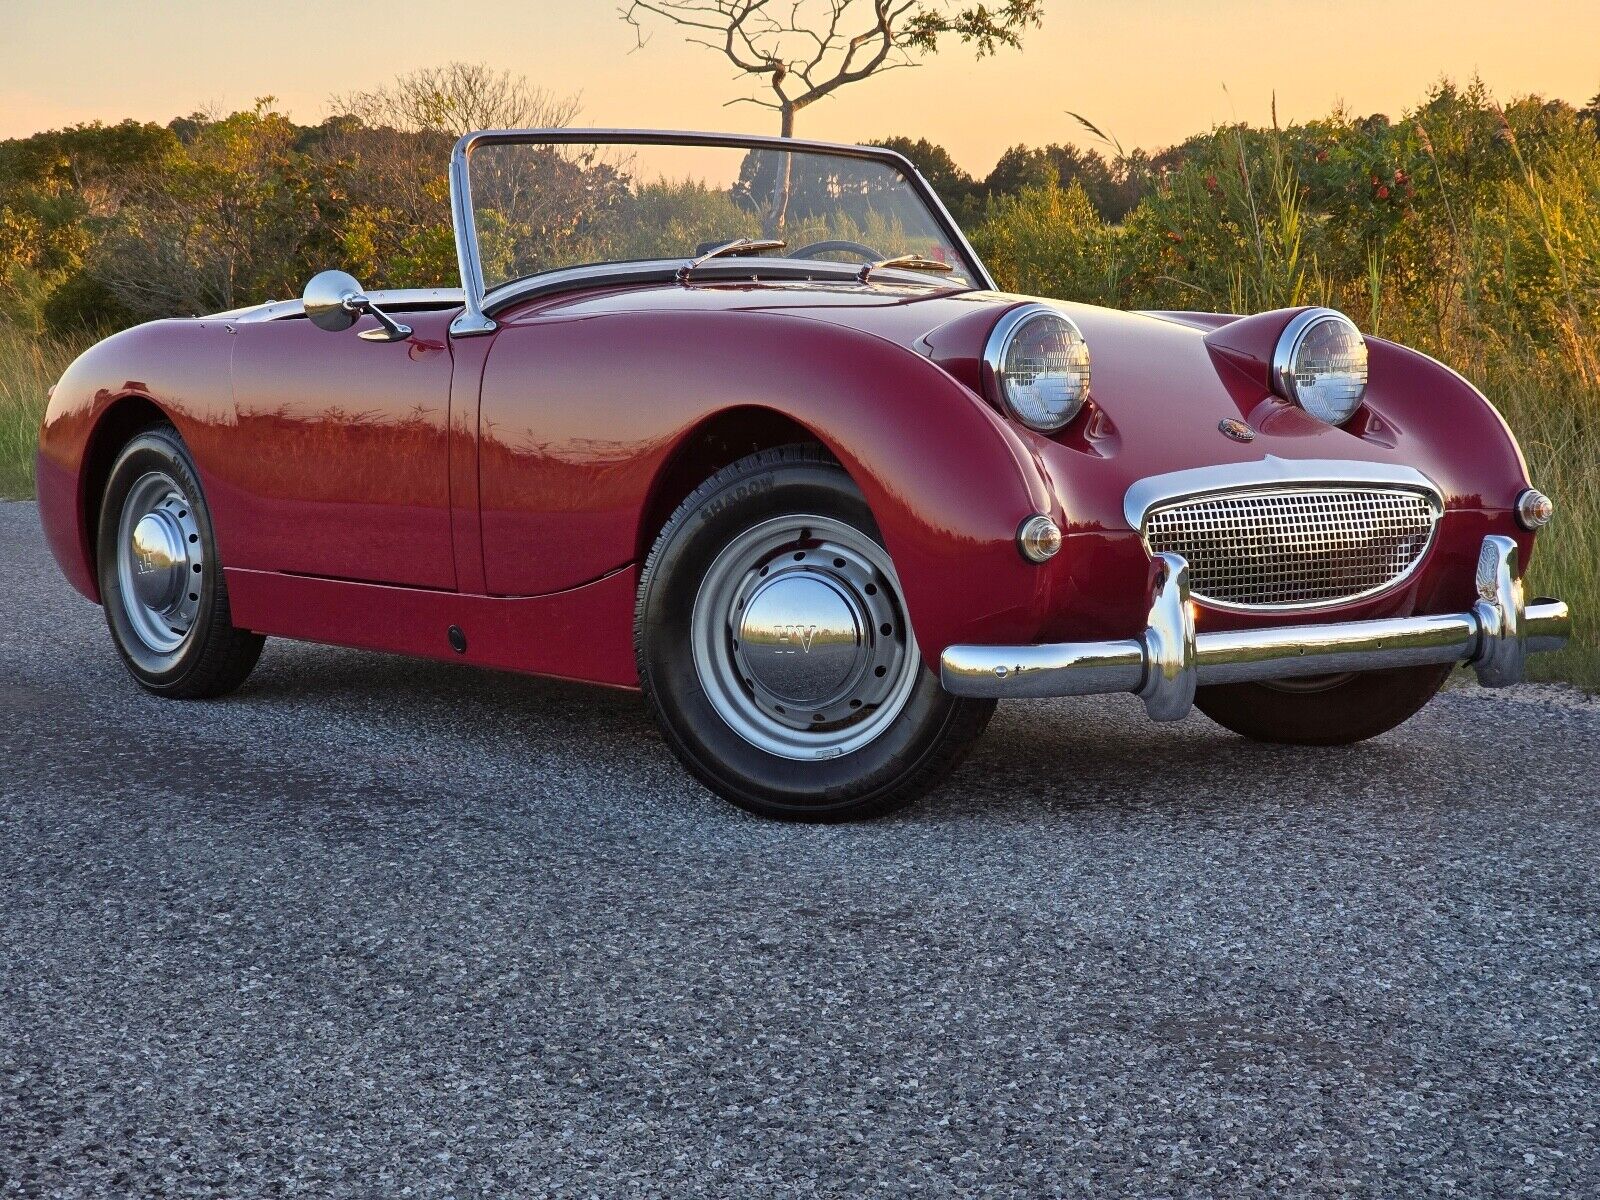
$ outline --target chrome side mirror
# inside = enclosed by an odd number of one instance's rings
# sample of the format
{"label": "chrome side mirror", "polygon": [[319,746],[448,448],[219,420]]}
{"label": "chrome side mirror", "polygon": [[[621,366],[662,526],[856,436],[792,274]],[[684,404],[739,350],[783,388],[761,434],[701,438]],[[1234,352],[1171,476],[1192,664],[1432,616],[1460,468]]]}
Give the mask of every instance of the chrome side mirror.
{"label": "chrome side mirror", "polygon": [[319,273],[309,281],[303,294],[303,306],[306,317],[319,328],[332,332],[340,332],[351,327],[361,314],[370,314],[379,322],[380,328],[362,331],[358,336],[364,340],[380,342],[400,341],[410,337],[413,331],[409,326],[397,322],[384,312],[365,295],[359,282],[347,272],[328,270]]}

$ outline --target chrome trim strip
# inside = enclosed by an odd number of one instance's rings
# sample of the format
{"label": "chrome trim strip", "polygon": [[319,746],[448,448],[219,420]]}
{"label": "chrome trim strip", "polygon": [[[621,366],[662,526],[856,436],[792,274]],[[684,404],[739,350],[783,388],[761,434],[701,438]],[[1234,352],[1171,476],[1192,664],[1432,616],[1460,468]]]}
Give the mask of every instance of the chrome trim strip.
{"label": "chrome trim strip", "polygon": [[1038,316],[1047,315],[1065,322],[1087,346],[1079,325],[1058,305],[1031,301],[1021,303],[1005,312],[991,330],[983,350],[980,370],[982,383],[991,400],[1013,419],[1027,427],[1046,434],[1054,433],[1065,427],[1082,409],[1088,394],[1057,424],[1049,426],[1035,426],[1026,421],[1013,407],[1006,395],[1004,358],[1011,339],[1022,325]]}
{"label": "chrome trim strip", "polygon": [[[591,264],[552,270],[494,288],[482,301],[482,310],[488,319],[516,304],[565,291],[597,286],[614,287],[642,284],[681,282],[680,275],[691,259],[667,259],[614,263]],[[760,259],[727,258],[710,260],[695,270],[692,284],[765,280],[859,284],[859,269],[852,264],[810,260],[764,258]],[[878,272],[875,282],[905,284],[949,291],[951,286],[913,272],[886,269]]]}
{"label": "chrome trim strip", "polygon": [[1483,686],[1502,687],[1522,681],[1527,653],[1558,651],[1570,637],[1570,613],[1565,603],[1550,598],[1524,603],[1514,540],[1494,534],[1484,539],[1477,572],[1479,598],[1470,612],[1196,634],[1187,610],[1182,556],[1166,554],[1157,564],[1150,625],[1140,639],[1024,646],[953,645],[941,654],[941,683],[952,694],[986,698],[1034,698],[1131,692],[1141,695],[1153,720],[1176,720],[1186,715],[1196,686],[1384,669],[1421,664],[1463,662],[1473,666]]}
{"label": "chrome trim strip", "polygon": [[[880,148],[767,136],[632,129],[558,129],[479,130],[460,137],[452,150],[449,171],[452,216],[459,269],[465,296],[463,313],[452,322],[451,332],[457,336],[475,336],[492,332],[497,326],[490,315],[478,248],[470,186],[470,155],[478,146],[488,144],[553,144],[682,145],[744,149],[766,149],[800,153],[824,153],[880,162],[899,171],[930,210],[966,261],[974,287],[993,291],[997,286],[972,246],[930,184],[902,154]],[[677,267],[689,260],[673,260]],[[603,264],[616,267],[637,264]]]}
{"label": "chrome trim strip", "polygon": [[1214,493],[1294,485],[1384,485],[1425,492],[1443,508],[1443,498],[1437,486],[1424,474],[1411,467],[1356,460],[1290,460],[1268,455],[1259,461],[1212,465],[1142,478],[1129,487],[1124,499],[1124,516],[1130,528],[1142,534],[1145,518],[1152,507]]}
{"label": "chrome trim strip", "polygon": [[[422,306],[439,308],[454,307],[465,303],[462,289],[444,288],[426,289],[393,289],[365,292],[368,299],[387,308],[402,309]],[[259,323],[304,315],[303,299],[297,298],[263,303],[208,315],[205,319],[224,319],[239,323]]]}

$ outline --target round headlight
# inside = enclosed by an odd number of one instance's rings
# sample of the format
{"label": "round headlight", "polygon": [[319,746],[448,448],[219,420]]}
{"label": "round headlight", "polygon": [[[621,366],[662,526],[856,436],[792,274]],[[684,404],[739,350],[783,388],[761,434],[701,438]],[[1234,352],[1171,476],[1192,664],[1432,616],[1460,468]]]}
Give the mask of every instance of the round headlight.
{"label": "round headlight", "polygon": [[1089,348],[1076,324],[1060,313],[1043,305],[1024,305],[1005,314],[991,333],[985,351],[985,374],[991,389],[1009,412],[1026,426],[1041,432],[1053,432],[1065,426],[1082,407],[1089,393],[1090,361]]}
{"label": "round headlight", "polygon": [[1331,309],[1313,308],[1300,313],[1287,324],[1275,349],[1273,376],[1278,392],[1316,418],[1332,425],[1342,424],[1354,414],[1365,394],[1368,372],[1368,357],[1365,339],[1348,317]]}

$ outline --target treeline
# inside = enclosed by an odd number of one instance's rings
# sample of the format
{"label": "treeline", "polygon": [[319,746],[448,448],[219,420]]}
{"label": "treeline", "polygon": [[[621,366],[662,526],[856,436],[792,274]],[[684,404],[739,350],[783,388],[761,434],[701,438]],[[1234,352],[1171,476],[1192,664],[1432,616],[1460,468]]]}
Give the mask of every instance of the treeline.
{"label": "treeline", "polygon": [[1285,127],[1222,126],[1156,154],[1085,151],[1069,145],[1011,149],[984,180],[965,174],[936,144],[889,139],[929,174],[999,279],[1014,290],[1141,308],[1193,308],[1240,312],[1301,303],[1329,303],[1350,310],[1369,329],[1416,342],[1438,353],[1531,346],[1554,353],[1590,383],[1600,381],[1595,340],[1600,326],[1600,95],[1582,107],[1532,96],[1501,106],[1477,80],[1464,88],[1442,82],[1415,108],[1395,118],[1336,112],[1325,118]]}
{"label": "treeline", "polygon": [[0,143],[0,317],[27,328],[58,332],[118,325],[158,316],[213,311],[263,299],[297,294],[309,273],[334,262],[375,277],[442,283],[453,269],[443,172],[451,139],[438,132],[374,128],[349,115],[304,128],[263,103],[250,112],[181,118],[165,126],[128,121],[112,126],[88,125]]}
{"label": "treeline", "polygon": [[[924,171],[1007,288],[1128,306],[1246,310],[1315,301],[1346,307],[1370,329],[1398,334],[1440,351],[1464,339],[1545,346],[1592,379],[1600,269],[1600,96],[1585,107],[1530,97],[1500,108],[1475,84],[1437,86],[1417,108],[1397,118],[1343,114],[1284,128],[1220,127],[1156,154],[1124,151],[1081,118],[1068,131],[1102,146],[1012,147],[982,179],[966,173],[937,143],[886,138]],[[577,106],[478,68],[455,66],[402,78],[388,88],[343,98],[339,115],[300,126],[263,100],[250,111],[148,124],[88,125],[0,142],[0,319],[30,332],[94,330],[163,315],[209,311],[296,293],[313,271],[337,264],[376,287],[449,285],[456,276],[445,169],[452,137],[477,125],[564,123]]]}

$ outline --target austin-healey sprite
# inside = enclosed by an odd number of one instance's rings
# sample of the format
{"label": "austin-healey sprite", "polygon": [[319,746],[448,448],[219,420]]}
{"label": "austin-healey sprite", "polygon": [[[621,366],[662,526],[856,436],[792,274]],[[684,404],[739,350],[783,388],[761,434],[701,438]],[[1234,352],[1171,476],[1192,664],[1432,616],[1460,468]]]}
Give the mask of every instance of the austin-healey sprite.
{"label": "austin-healey sprite", "polygon": [[1490,687],[1517,683],[1528,654],[1561,646],[1570,622],[1562,602],[1524,596],[1521,571],[1551,510],[1496,408],[1462,377],[1421,353],[1363,333],[1341,312],[1311,306],[1249,315],[1124,311],[1002,293],[928,184],[903,157],[879,149],[741,136],[593,130],[475,132],[455,145],[448,176],[460,288],[369,291],[337,269],[316,275],[300,299],[133,327],[86,351],[53,389],[38,452],[39,511],[54,554],[74,588],[103,606],[115,650],[138,685],[169,698],[219,697],[243,684],[271,635],[638,689],[687,770],[730,801],[769,816],[821,820],[880,815],[920,795],[954,769],[1002,699],[1135,693],[1161,722],[1200,712],[1249,739],[1334,745],[1380,735],[1416,713],[1460,663]]}

